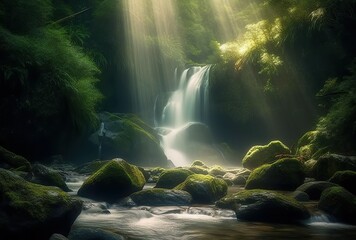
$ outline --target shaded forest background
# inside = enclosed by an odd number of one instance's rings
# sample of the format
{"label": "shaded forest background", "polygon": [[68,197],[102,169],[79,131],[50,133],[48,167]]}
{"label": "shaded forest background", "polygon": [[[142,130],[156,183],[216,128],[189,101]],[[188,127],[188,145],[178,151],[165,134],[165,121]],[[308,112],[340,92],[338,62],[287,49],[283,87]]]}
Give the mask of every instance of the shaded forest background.
{"label": "shaded forest background", "polygon": [[[230,39],[223,35],[209,0],[177,0],[178,20],[181,43],[167,41],[168,49],[183,49],[172,52],[170,56],[181,67],[199,64],[214,64],[212,69],[209,125],[219,142],[226,142],[237,151],[244,151],[254,144],[262,144],[270,140],[278,138],[293,146],[306,131],[317,130],[312,140],[319,149],[326,148],[330,151],[346,154],[355,154],[356,116],[355,8],[356,0],[253,0],[249,1],[235,0],[229,1],[236,11],[233,19],[239,31],[238,38]],[[113,112],[132,112],[129,84],[129,64],[126,47],[123,13],[125,9],[121,0],[92,0],[88,1],[52,0],[0,0],[0,145],[34,160],[40,160],[54,154],[69,156],[83,147],[89,135],[99,127],[97,113],[103,110]],[[151,37],[151,49],[162,47],[160,42]],[[177,48],[176,44],[182,44],[182,48]],[[144,119],[149,122],[153,119]]]}

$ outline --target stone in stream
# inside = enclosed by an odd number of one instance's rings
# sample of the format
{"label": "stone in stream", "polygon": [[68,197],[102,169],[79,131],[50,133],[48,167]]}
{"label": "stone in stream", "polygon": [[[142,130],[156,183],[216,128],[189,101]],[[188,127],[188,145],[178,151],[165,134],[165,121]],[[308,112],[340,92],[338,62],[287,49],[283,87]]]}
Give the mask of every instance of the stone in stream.
{"label": "stone in stream", "polygon": [[344,171],[339,171],[334,174],[328,181],[339,185],[343,187],[347,190],[356,195],[356,171],[353,171],[348,170]]}
{"label": "stone in stream", "polygon": [[114,202],[129,195],[133,193],[141,190],[145,184],[145,179],[141,171],[136,166],[132,165],[121,159],[113,159],[85,180],[78,192],[78,195],[100,201]]}
{"label": "stone in stream", "polygon": [[244,190],[222,199],[216,202],[216,206],[220,208],[229,209],[236,211],[236,217],[241,220],[267,222],[290,223],[297,222],[308,219],[310,215],[307,209],[299,202],[292,198],[276,192],[268,190]]}
{"label": "stone in stream", "polygon": [[249,176],[246,183],[246,189],[259,189],[282,190],[294,190],[304,182],[305,176],[303,166],[301,162],[296,159],[290,158],[285,158],[277,161],[271,164],[266,164],[255,169],[252,172]]}
{"label": "stone in stream", "polygon": [[263,164],[267,164],[272,163],[278,159],[277,155],[290,154],[290,149],[280,141],[272,141],[267,145],[259,146],[261,145],[254,146],[247,152],[242,161],[243,167],[244,167],[251,170],[263,165]]}
{"label": "stone in stream", "polygon": [[175,169],[170,169],[163,171],[160,175],[155,187],[158,188],[164,188],[171,189],[175,187],[186,180],[187,177],[195,173],[187,169],[179,168],[173,168]]}
{"label": "stone in stream", "polygon": [[40,184],[48,186],[55,186],[60,188],[64,191],[68,192],[71,191],[66,184],[64,179],[59,172],[49,168],[41,164],[34,164],[32,167],[34,175],[34,178],[30,181]]}
{"label": "stone in stream", "polygon": [[300,191],[304,192],[310,196],[308,197],[312,200],[319,200],[320,197],[322,192],[326,189],[334,186],[338,186],[336,184],[325,181],[315,181],[311,182],[308,182],[303,184],[296,189],[296,191]]}
{"label": "stone in stream", "polygon": [[82,210],[82,201],[72,198],[65,192],[56,187],[44,186],[28,182],[11,172],[6,170],[0,169],[0,197],[1,201],[0,208],[0,230],[1,236],[7,236],[7,239],[25,239],[48,240],[53,233],[59,233],[67,236],[73,223]]}
{"label": "stone in stream", "polygon": [[164,189],[158,188],[153,188],[151,189],[147,189],[134,193],[130,195],[131,199],[138,205],[157,206],[185,206],[190,205],[192,201],[192,197],[188,192],[179,190]]}
{"label": "stone in stream", "polygon": [[318,208],[322,210],[336,218],[337,220],[345,223],[356,224],[356,196],[351,193],[342,187],[338,186],[336,187],[331,187],[323,191],[321,195],[320,200],[318,204]]}
{"label": "stone in stream", "polygon": [[184,182],[180,184],[173,189],[188,191],[192,196],[193,202],[198,203],[212,203],[219,199],[223,197],[227,194],[227,189],[228,187],[226,182],[222,179],[218,178],[208,175],[197,174],[193,174],[187,178]]}

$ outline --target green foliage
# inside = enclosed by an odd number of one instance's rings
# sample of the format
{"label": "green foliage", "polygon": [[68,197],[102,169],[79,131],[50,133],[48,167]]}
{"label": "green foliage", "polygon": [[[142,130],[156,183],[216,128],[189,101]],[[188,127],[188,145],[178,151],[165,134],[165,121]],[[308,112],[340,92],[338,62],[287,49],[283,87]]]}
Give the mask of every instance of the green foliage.
{"label": "green foliage", "polygon": [[[26,152],[20,147],[32,145],[36,140],[46,142],[49,152],[58,151],[57,143],[60,148],[67,144],[69,139],[80,134],[84,134],[97,125],[96,108],[103,97],[95,86],[98,80],[96,76],[99,72],[98,68],[86,54],[84,50],[73,43],[73,35],[72,30],[51,24],[52,6],[51,1],[7,1],[3,2],[4,7],[3,20],[0,26],[0,52],[2,57],[0,61],[0,86],[1,100],[0,111],[7,117],[0,119],[0,142],[20,148],[20,152],[28,154],[34,154],[30,147]],[[78,34],[75,41],[79,44],[86,36]]]}

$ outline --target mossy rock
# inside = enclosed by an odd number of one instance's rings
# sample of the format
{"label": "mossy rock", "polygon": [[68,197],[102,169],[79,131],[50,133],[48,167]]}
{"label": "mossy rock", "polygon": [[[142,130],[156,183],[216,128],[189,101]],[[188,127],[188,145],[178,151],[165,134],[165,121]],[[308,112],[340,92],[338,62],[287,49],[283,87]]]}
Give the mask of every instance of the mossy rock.
{"label": "mossy rock", "polygon": [[339,171],[334,174],[329,180],[329,182],[337,184],[343,187],[347,190],[356,195],[356,171],[353,171],[347,170],[345,171]]}
{"label": "mossy rock", "polygon": [[307,160],[310,159],[313,155],[318,149],[318,148],[314,142],[319,132],[317,131],[310,131],[308,132],[307,132],[299,139],[297,144],[296,153],[297,155],[302,157]]}
{"label": "mossy rock", "polygon": [[54,233],[59,233],[65,235],[69,233],[71,226],[81,211],[82,207],[82,201],[73,198],[63,191],[56,187],[44,186],[28,182],[11,172],[0,168],[0,231],[2,236],[6,236],[9,239],[30,239],[47,240]]}
{"label": "mossy rock", "polygon": [[307,209],[300,203],[294,199],[285,195],[273,191],[261,190],[244,190],[222,199],[216,202],[216,206],[220,208],[229,209],[236,211],[236,217],[241,220],[267,222],[290,223],[298,222],[309,218],[310,215]]}
{"label": "mossy rock", "polygon": [[114,202],[119,199],[128,196],[133,193],[142,190],[145,183],[145,179],[142,173],[136,166],[132,165],[121,159],[113,159],[93,174],[86,179],[81,187],[78,192],[78,195],[101,201]]}
{"label": "mossy rock", "polygon": [[191,194],[193,198],[193,202],[198,203],[212,203],[226,195],[228,186],[226,182],[222,179],[217,178],[209,175],[193,174],[187,178],[184,182],[175,187],[174,189],[187,191]]}
{"label": "mossy rock", "polygon": [[271,163],[277,160],[278,160],[278,155],[289,154],[290,154],[290,149],[280,141],[272,141],[267,145],[259,146],[254,146],[247,152],[242,161],[243,167],[244,167],[251,170],[256,168],[265,164]]}
{"label": "mossy rock", "polygon": [[224,176],[226,174],[226,170],[224,170],[221,166],[215,165],[210,168],[208,173],[213,176]]}
{"label": "mossy rock", "polygon": [[153,188],[149,189],[145,189],[130,195],[131,199],[138,205],[155,206],[185,206],[189,205],[192,201],[192,197],[188,192],[180,190],[165,189],[159,188]]}
{"label": "mossy rock", "polygon": [[200,167],[204,168],[208,168],[208,167],[203,161],[199,160],[194,160],[192,164],[191,163],[191,167],[197,166]]}
{"label": "mossy rock", "polygon": [[175,169],[171,169],[163,171],[160,175],[155,187],[158,188],[162,188],[171,189],[175,187],[186,180],[187,177],[195,173],[187,169],[179,168],[173,168]]}
{"label": "mossy rock", "polygon": [[266,164],[252,171],[247,180],[246,185],[246,189],[263,189],[286,190],[294,190],[304,182],[305,175],[302,163],[296,159],[290,158],[285,158],[277,161],[271,164]]}
{"label": "mossy rock", "polygon": [[[156,131],[137,116],[133,114],[115,114],[106,112],[99,114],[100,120],[104,123],[105,129],[105,135],[101,137],[102,152],[103,158],[110,158],[118,156],[125,158],[129,162],[133,164],[147,167],[148,166],[156,166],[167,167],[168,162],[160,143],[160,138]],[[90,137],[92,142],[99,145],[99,130]]]}
{"label": "mossy rock", "polygon": [[97,160],[99,161],[93,161],[85,163],[75,168],[74,171],[79,173],[82,174],[91,174],[97,171],[98,170],[110,161],[111,160],[101,160],[103,161]]}
{"label": "mossy rock", "polygon": [[338,186],[335,184],[330,182],[324,181],[311,181],[313,182],[308,182],[303,184],[296,189],[296,191],[300,191],[304,192],[310,196],[308,197],[312,200],[319,200],[322,192],[326,189],[331,187]]}
{"label": "mossy rock", "polygon": [[332,187],[327,189],[323,191],[318,204],[318,208],[333,216],[339,221],[351,224],[356,224],[356,196],[351,193],[342,187],[338,186],[336,187]]}
{"label": "mossy rock", "polygon": [[65,182],[65,180],[60,173],[41,164],[34,164],[32,170],[33,168],[34,177],[32,181],[36,183],[37,183],[48,186],[54,186],[58,187],[64,191],[68,192],[70,190]]}
{"label": "mossy rock", "polygon": [[318,161],[314,159],[310,159],[304,162],[304,170],[307,177],[314,178],[315,176],[315,165],[317,162]]}
{"label": "mossy rock", "polygon": [[205,175],[209,174],[209,172],[207,168],[195,165],[190,167],[189,166],[189,170],[196,174],[201,174]]}
{"label": "mossy rock", "polygon": [[356,171],[356,156],[346,156],[335,154],[326,154],[322,156],[318,159],[318,160],[314,167],[315,173],[315,178],[318,180],[327,180],[333,176],[337,171],[342,171],[347,170]]}
{"label": "mossy rock", "polygon": [[0,147],[0,163],[6,164],[7,165],[11,168],[20,170],[22,171],[31,172],[32,168],[30,163],[27,159],[8,150],[1,146]]}

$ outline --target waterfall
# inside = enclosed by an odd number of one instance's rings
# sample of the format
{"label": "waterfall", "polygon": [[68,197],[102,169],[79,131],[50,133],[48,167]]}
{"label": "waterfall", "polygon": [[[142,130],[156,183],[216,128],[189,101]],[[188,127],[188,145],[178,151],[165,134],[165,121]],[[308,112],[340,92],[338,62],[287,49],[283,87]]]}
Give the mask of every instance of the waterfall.
{"label": "waterfall", "polygon": [[188,145],[187,141],[192,139],[206,141],[207,139],[211,139],[208,128],[203,123],[207,116],[208,100],[209,75],[210,65],[202,67],[194,67],[184,70],[179,80],[178,89],[171,94],[162,110],[162,113],[159,120],[155,120],[162,136],[162,146],[168,159],[172,161],[175,166],[185,166],[195,159],[190,159],[186,154]]}

